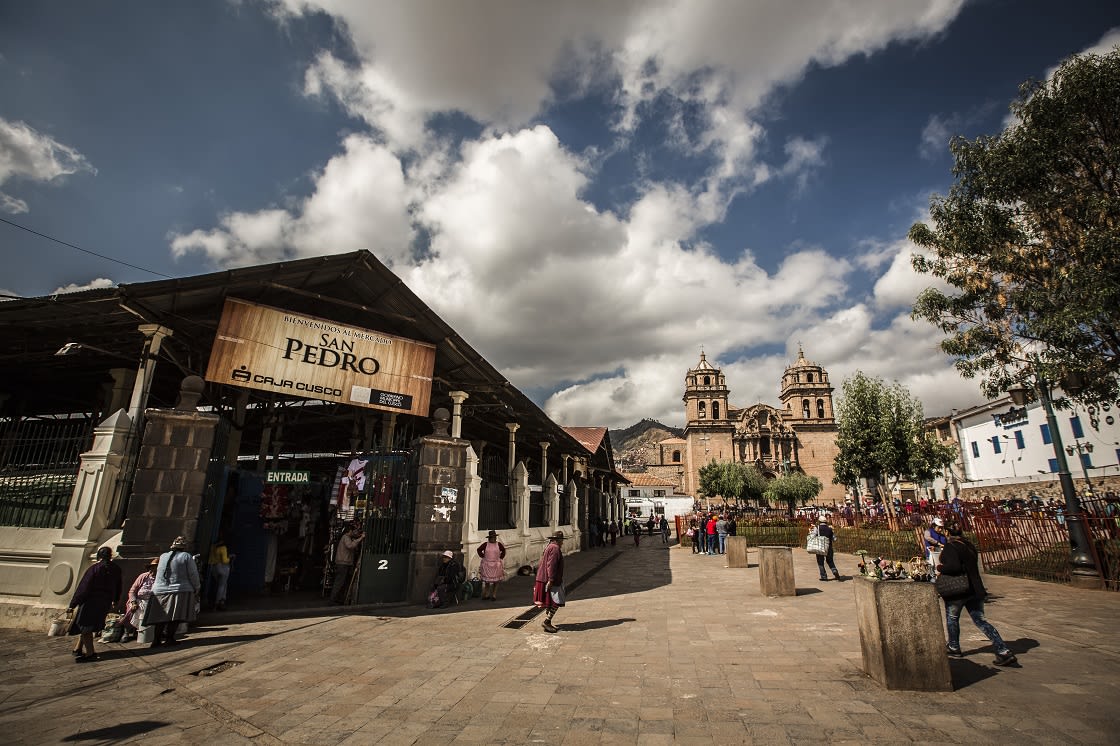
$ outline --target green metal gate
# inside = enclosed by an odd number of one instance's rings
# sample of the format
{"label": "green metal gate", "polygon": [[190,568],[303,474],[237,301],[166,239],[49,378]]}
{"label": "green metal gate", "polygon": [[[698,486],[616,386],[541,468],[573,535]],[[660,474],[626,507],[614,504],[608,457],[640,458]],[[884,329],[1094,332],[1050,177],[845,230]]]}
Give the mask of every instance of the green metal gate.
{"label": "green metal gate", "polygon": [[362,521],[365,533],[358,570],[357,603],[380,603],[406,601],[415,508],[418,450],[386,450],[365,454],[369,459],[366,469],[366,490],[358,497],[356,519]]}

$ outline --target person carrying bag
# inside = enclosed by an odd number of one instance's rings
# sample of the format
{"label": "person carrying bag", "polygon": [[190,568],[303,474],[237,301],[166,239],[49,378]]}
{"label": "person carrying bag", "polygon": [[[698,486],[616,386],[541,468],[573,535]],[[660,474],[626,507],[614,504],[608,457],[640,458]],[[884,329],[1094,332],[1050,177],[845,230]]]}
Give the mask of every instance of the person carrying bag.
{"label": "person carrying bag", "polygon": [[[958,590],[953,591],[955,595],[944,599],[946,608],[946,625],[948,634],[947,653],[951,658],[964,656],[959,644],[960,628],[959,620],[962,610],[967,609],[973,622],[991,641],[996,653],[994,665],[1005,666],[1016,664],[1018,659],[1007,646],[994,626],[985,619],[984,605],[987,594],[979,572],[978,552],[964,537],[959,525],[954,524],[948,528],[948,541],[940,556],[941,563],[937,567],[941,574],[935,584],[939,594],[944,595],[951,583],[955,583]],[[966,585],[967,587],[963,592],[958,589]]]}

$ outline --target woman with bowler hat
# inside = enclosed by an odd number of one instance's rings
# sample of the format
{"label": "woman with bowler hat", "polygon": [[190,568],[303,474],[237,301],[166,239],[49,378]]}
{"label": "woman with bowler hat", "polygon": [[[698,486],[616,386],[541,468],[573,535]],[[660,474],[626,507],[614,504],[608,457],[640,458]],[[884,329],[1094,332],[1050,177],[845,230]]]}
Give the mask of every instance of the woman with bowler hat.
{"label": "woman with bowler hat", "polygon": [[546,617],[542,624],[543,629],[550,633],[556,633],[560,629],[553,624],[553,619],[558,608],[565,605],[563,581],[563,570],[564,562],[561,547],[564,537],[563,531],[558,531],[549,537],[549,542],[542,554],[535,580],[533,594],[534,605],[545,610]]}

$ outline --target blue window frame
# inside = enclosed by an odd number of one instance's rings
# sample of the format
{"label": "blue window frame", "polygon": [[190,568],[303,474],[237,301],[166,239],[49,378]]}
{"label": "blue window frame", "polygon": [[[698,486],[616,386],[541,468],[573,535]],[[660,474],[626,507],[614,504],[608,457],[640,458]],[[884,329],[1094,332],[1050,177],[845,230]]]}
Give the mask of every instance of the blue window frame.
{"label": "blue window frame", "polygon": [[1087,469],[1094,468],[1091,459],[1091,454],[1087,453],[1080,453],[1082,467]]}
{"label": "blue window frame", "polygon": [[1016,430],[1014,434],[1016,445],[1019,450],[1023,450],[1025,447],[1025,442],[1023,432],[1020,430]]}
{"label": "blue window frame", "polygon": [[1058,463],[1056,458],[1052,458],[1048,460],[1049,469],[1052,474],[1058,472]]}
{"label": "blue window frame", "polygon": [[1084,434],[1081,422],[1079,416],[1072,416],[1070,419],[1070,424],[1074,437],[1079,439],[1084,437]]}
{"label": "blue window frame", "polygon": [[980,454],[979,453],[978,442],[971,442],[971,448],[973,456],[974,457],[978,458]]}
{"label": "blue window frame", "polygon": [[995,454],[1001,454],[1001,449],[1000,438],[998,435],[991,438],[992,447]]}
{"label": "blue window frame", "polygon": [[1051,435],[1048,424],[1041,424],[1040,429],[1044,445],[1045,444],[1051,444],[1052,440]]}

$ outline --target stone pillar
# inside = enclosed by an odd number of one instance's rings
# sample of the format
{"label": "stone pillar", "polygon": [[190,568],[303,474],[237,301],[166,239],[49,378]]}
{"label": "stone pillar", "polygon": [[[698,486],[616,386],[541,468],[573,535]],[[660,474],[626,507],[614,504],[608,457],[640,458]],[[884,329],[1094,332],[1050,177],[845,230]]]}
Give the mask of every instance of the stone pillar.
{"label": "stone pillar", "polygon": [[382,437],[382,448],[392,449],[394,445],[395,429],[397,418],[397,413],[393,412],[389,412],[383,417]]}
{"label": "stone pillar", "polygon": [[486,540],[480,533],[478,522],[480,497],[481,478],[478,473],[479,467],[479,459],[473,447],[468,444],[465,455],[465,496],[462,501],[464,516],[462,539],[464,558],[464,565],[468,571],[468,577],[479,568],[480,559],[475,552],[478,545]]}
{"label": "stone pillar", "polygon": [[858,575],[855,579],[855,597],[864,671],[888,690],[935,691],[953,691],[952,680],[945,648],[944,621],[936,591],[931,583],[907,581],[874,581]]}
{"label": "stone pillar", "polygon": [[747,537],[735,535],[727,537],[726,549],[727,567],[732,568],[749,568],[748,557]]}
{"label": "stone pillar", "polygon": [[61,537],[53,543],[46,575],[46,581],[39,600],[45,606],[59,608],[67,606],[79,580],[91,563],[91,558],[112,515],[112,505],[132,426],[131,420],[123,409],[120,409],[95,428],[93,444],[90,450],[81,455],[81,462]]}
{"label": "stone pillar", "polygon": [[129,393],[135,382],[136,370],[129,368],[114,368],[109,371],[112,380],[110,393],[105,411],[111,413],[128,406],[130,398]]}
{"label": "stone pillar", "polygon": [[520,525],[521,517],[519,514],[520,502],[514,498],[513,491],[514,484],[513,479],[513,471],[516,465],[516,433],[519,428],[519,423],[506,423],[505,425],[509,433],[508,438],[507,461],[507,482],[510,493],[509,520],[512,525],[516,526]]}
{"label": "stone pillar", "polygon": [[541,448],[541,474],[540,479],[543,489],[543,485],[548,475],[548,462],[547,457],[550,444],[548,441],[541,441],[539,444]]}
{"label": "stone pillar", "polygon": [[231,419],[227,444],[225,463],[231,467],[236,468],[242,441],[243,432],[247,419],[247,410],[249,399],[249,390],[240,390],[236,395],[233,414]]}
{"label": "stone pillar", "polygon": [[192,411],[146,410],[145,417],[147,422],[134,479],[120,550],[122,556],[133,558],[147,557],[167,551],[173,539],[181,535],[187,539],[190,551],[194,551],[198,521],[203,504],[208,468],[215,436],[220,420],[217,415]]}
{"label": "stone pillar", "polygon": [[129,409],[129,415],[133,422],[138,422],[147,402],[151,381],[154,375],[155,365],[161,345],[163,339],[172,335],[172,330],[157,324],[142,324],[137,328],[145,337],[145,347],[134,383]]}
{"label": "stone pillar", "polygon": [[773,546],[763,546],[758,548],[760,553],[759,573],[761,590],[762,595],[770,597],[777,596],[796,596],[796,591],[792,551],[791,547]]}
{"label": "stone pillar", "polygon": [[466,440],[450,438],[448,431],[450,414],[445,408],[438,408],[433,414],[434,434],[420,439],[412,554],[407,594],[408,600],[413,603],[423,603],[435,575],[441,552],[450,550],[458,554],[463,550],[463,535],[465,519],[464,498],[467,486],[467,456],[471,446]]}
{"label": "stone pillar", "polygon": [[560,517],[560,520],[565,520],[572,528],[574,534],[578,534],[578,524],[577,519],[580,509],[580,497],[579,484],[577,479],[573,479],[567,483],[565,490],[569,496],[569,515]]}
{"label": "stone pillar", "polygon": [[559,493],[557,481],[553,475],[549,474],[542,485],[543,496],[548,514],[550,534],[554,534],[558,530],[559,522]]}
{"label": "stone pillar", "polygon": [[513,470],[509,486],[510,490],[511,502],[516,506],[517,520],[516,525],[519,536],[526,537],[530,536],[529,525],[529,514],[530,492],[528,482],[528,473],[524,462],[518,462]]}
{"label": "stone pillar", "polygon": [[452,438],[461,438],[462,413],[462,404],[469,396],[468,392],[460,391],[451,391],[449,394],[453,402],[450,434]]}

